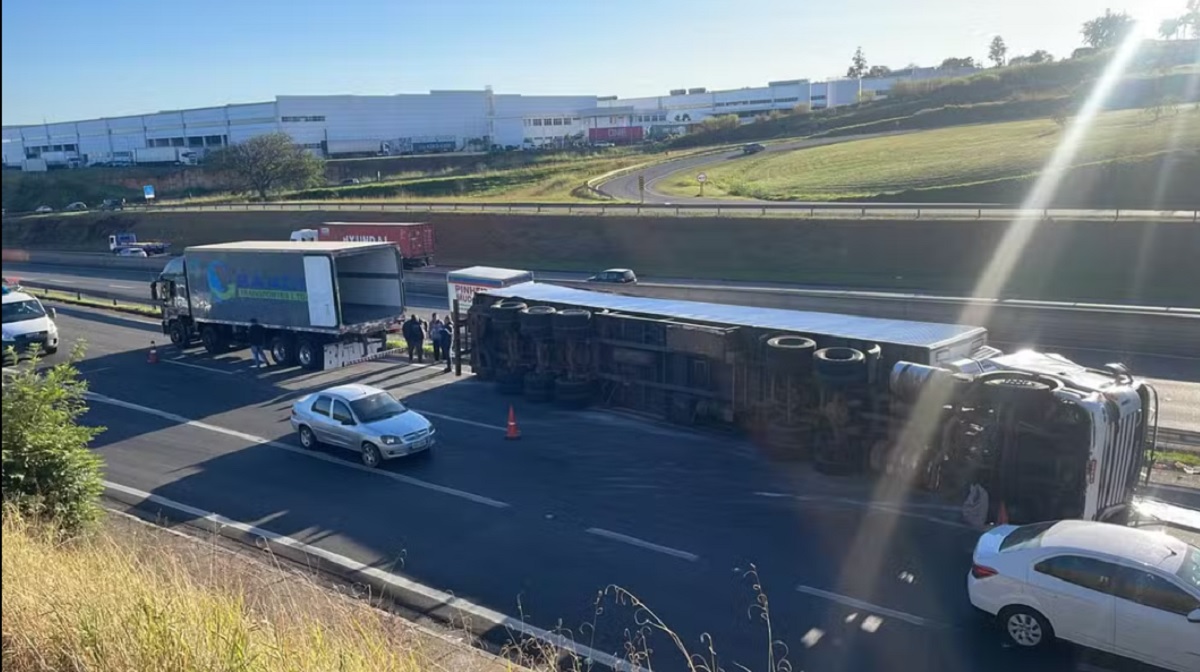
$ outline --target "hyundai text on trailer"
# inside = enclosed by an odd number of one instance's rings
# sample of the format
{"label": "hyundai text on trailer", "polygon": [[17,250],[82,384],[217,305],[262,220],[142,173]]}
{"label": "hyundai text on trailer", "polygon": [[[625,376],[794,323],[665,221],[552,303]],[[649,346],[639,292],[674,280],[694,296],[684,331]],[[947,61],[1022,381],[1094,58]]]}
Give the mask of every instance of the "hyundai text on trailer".
{"label": "hyundai text on trailer", "polygon": [[183,255],[170,260],[152,287],[152,298],[162,309],[162,329],[176,346],[188,347],[197,337],[210,354],[225,352],[234,344],[245,345],[251,320],[257,320],[266,330],[269,352],[278,364],[297,364],[311,370],[341,367],[384,352],[389,327],[405,312],[401,256],[395,246],[383,243],[247,241],[186,248]]}
{"label": "hyundai text on trailer", "polygon": [[658,299],[527,282],[476,291],[466,319],[471,369],[482,378],[494,380],[500,392],[577,407],[600,402],[681,423],[742,428],[777,459],[810,459],[825,473],[867,472],[957,497],[977,482],[989,492],[992,520],[1007,516],[1014,522],[1067,518],[1117,520],[1126,513],[1155,434],[1156,398],[1153,389],[1118,366],[1091,370],[1052,354],[1029,351],[1005,354],[987,345],[987,331],[980,327]]}
{"label": "hyundai text on trailer", "polygon": [[388,242],[397,246],[401,251],[406,269],[423,267],[432,265],[435,248],[434,228],[431,223],[370,223],[348,222],[327,222],[315,229],[301,229],[292,232],[290,239],[294,241]]}

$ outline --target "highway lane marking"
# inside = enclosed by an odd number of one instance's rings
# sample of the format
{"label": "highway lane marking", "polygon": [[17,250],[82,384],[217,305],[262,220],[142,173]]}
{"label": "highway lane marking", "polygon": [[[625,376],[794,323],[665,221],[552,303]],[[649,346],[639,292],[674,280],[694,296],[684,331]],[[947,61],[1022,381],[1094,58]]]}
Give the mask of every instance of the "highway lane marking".
{"label": "highway lane marking", "polygon": [[754,492],[755,496],[774,499],[790,499],[802,504],[810,504],[836,506],[843,505],[867,510],[868,512],[887,513],[930,522],[935,524],[958,529],[974,529],[965,523],[925,514],[908,511],[904,507],[921,508],[934,511],[957,512],[959,507],[928,504],[896,504],[866,501],[842,497],[793,495],[788,493],[766,492]]}
{"label": "highway lane marking", "polygon": [[293,538],[235,520],[157,495],[105,480],[103,485],[108,489],[160,505],[209,522],[221,528],[228,528],[315,556],[349,571],[368,576],[377,581],[408,592],[503,628],[543,641],[584,659],[585,666],[589,659],[619,672],[646,672],[643,668],[614,656],[579,643],[567,637],[532,625],[522,620],[473,603],[449,593],[391,573],[327,550],[306,544]]}
{"label": "highway lane marking", "polygon": [[798,592],[821,598],[865,611],[886,616],[922,627],[941,629],[949,628],[951,626],[936,621],[900,611],[891,609],[836,593],[805,585],[799,585],[795,588]]}
{"label": "highway lane marking", "polygon": [[585,530],[589,533],[638,547],[672,556],[692,562],[699,560],[699,555],[665,546],[620,533],[600,528],[593,528]]}
{"label": "highway lane marking", "polygon": [[125,289],[136,289],[136,287],[131,285],[117,284],[107,284],[106,286],[110,288]]}
{"label": "highway lane marking", "polygon": [[284,450],[366,473],[391,479],[398,482],[449,495],[495,508],[509,508],[510,504],[480,495],[433,483],[402,474],[371,468],[319,452],[310,450],[246,433],[195,420],[171,413],[87,391],[84,396],[90,400],[154,416],[174,422],[244,440],[248,442]]}
{"label": "highway lane marking", "polygon": [[484,429],[503,431],[507,430],[506,426],[493,425],[476,421],[456,417],[414,408],[418,412],[427,416],[477,427]]}
{"label": "highway lane marking", "polygon": [[188,367],[224,375],[232,375],[237,372],[222,370],[205,366],[188,363],[175,360],[166,359],[162,359],[161,362],[178,366]]}

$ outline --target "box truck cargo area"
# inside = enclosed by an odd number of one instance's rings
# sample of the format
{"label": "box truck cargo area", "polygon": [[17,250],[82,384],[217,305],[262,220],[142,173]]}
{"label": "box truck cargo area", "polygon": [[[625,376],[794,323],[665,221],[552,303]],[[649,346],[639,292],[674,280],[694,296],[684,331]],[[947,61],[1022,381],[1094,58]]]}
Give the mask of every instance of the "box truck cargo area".
{"label": "box truck cargo area", "polygon": [[267,333],[265,346],[277,364],[298,364],[310,369],[338,367],[383,351],[388,332],[404,311],[402,264],[398,250],[393,245],[365,243],[250,241],[187,248],[183,255],[170,261],[152,287],[152,297],[162,308],[162,330],[180,347],[189,347],[196,339],[212,354],[223,352],[235,345],[247,345],[250,325],[256,321]]}

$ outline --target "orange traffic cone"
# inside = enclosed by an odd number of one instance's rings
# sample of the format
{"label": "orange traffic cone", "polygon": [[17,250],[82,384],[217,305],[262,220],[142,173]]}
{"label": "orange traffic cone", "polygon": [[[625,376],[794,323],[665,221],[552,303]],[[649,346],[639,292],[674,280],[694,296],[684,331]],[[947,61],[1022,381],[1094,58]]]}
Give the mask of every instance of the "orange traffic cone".
{"label": "orange traffic cone", "polygon": [[999,505],[997,516],[997,525],[1005,525],[1009,524],[1009,518],[1005,503],[1002,500]]}
{"label": "orange traffic cone", "polygon": [[520,438],[520,431],[516,422],[514,407],[510,404],[508,416],[506,435],[506,440],[515,440]]}
{"label": "orange traffic cone", "polygon": [[152,364],[158,364],[158,355],[155,343],[154,341],[151,341],[151,346],[147,356],[147,363]]}

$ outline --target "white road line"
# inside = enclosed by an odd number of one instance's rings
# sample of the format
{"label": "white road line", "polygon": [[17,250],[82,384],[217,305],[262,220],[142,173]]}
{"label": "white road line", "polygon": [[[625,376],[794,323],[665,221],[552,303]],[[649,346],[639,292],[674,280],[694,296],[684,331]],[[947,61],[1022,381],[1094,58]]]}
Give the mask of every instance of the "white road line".
{"label": "white road line", "polygon": [[616,532],[600,528],[588,528],[586,532],[599,536],[668,555],[692,562],[699,560],[699,555],[658,544]]}
{"label": "white road line", "polygon": [[277,448],[366,473],[394,480],[398,482],[457,497],[495,508],[510,508],[508,503],[483,496],[396,473],[367,467],[322,453],[230,429],[194,420],[175,414],[90,392],[84,395],[90,400],[155,416],[181,424],[241,439],[251,443]]}
{"label": "white road line", "polygon": [[939,622],[903,612],[876,605],[850,597],[804,585],[798,585],[796,591],[818,597],[872,613],[886,616],[918,626],[932,628],[947,628],[948,626]]}
{"label": "white road line", "polygon": [[160,362],[173,365],[188,367],[224,375],[232,375],[236,372],[232,371],[222,370],[210,367],[183,362],[175,360],[164,359],[160,359]]}
{"label": "white road line", "polygon": [[313,555],[344,569],[368,576],[380,582],[411,593],[508,630],[549,643],[584,659],[594,661],[619,672],[645,672],[641,668],[617,657],[580,644],[566,637],[529,624],[521,620],[473,603],[446,592],[382,570],[330,551],[306,544],[298,540],[156,495],[105,480],[104,484],[107,489],[122,493],[208,521],[219,527],[229,528]]}
{"label": "white road line", "polygon": [[865,510],[871,513],[887,513],[921,520],[943,526],[959,529],[973,529],[968,525],[961,522],[906,510],[909,507],[936,511],[955,512],[956,508],[942,505],[924,504],[916,504],[910,505],[865,501],[842,497],[794,495],[786,493],[770,492],[754,492],[755,496],[776,499],[790,499],[802,504],[806,503],[811,504],[831,506],[848,506]]}
{"label": "white road line", "polygon": [[127,289],[134,289],[137,288],[131,285],[117,284],[107,284],[106,286],[110,288]]}
{"label": "white road line", "polygon": [[492,425],[476,421],[456,417],[413,408],[423,415],[440,419],[491,430],[506,431],[507,426]]}

